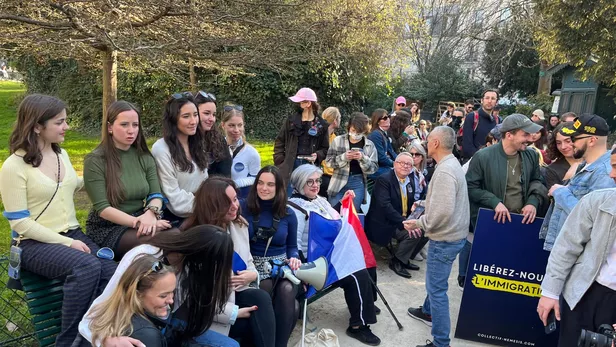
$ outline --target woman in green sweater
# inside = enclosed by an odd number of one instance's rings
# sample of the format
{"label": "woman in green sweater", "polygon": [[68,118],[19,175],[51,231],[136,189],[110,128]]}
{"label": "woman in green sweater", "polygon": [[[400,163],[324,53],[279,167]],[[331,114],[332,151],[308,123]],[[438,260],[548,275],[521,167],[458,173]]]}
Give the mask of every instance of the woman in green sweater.
{"label": "woman in green sweater", "polygon": [[96,244],[113,249],[115,253],[115,260],[119,260],[130,249],[145,242],[157,232],[171,227],[168,221],[160,219],[163,200],[157,174],[156,164],[147,146],[142,130],[139,114],[135,106],[125,101],[117,101],[109,107],[106,115],[103,119],[103,126],[108,130],[103,134],[101,143],[84,160],[84,175],[85,187],[93,206],[86,223],[86,233]]}

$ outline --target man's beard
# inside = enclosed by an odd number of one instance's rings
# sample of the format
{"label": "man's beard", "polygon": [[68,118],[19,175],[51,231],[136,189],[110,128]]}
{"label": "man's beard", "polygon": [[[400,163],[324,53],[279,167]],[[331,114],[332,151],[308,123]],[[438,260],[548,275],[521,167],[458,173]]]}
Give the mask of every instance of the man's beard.
{"label": "man's beard", "polygon": [[579,159],[583,158],[587,149],[587,144],[585,144],[583,148],[579,149],[575,148],[574,151],[573,155],[574,159]]}

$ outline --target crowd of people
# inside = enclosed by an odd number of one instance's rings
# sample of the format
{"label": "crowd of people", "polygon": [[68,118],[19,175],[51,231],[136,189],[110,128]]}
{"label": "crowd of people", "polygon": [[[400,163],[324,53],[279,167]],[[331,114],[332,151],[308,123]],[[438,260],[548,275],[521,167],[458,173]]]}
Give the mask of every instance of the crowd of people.
{"label": "crowd of people", "polygon": [[[398,96],[392,112],[378,108],[369,116],[355,111],[343,128],[338,108],[320,109],[315,91],[304,87],[290,98],[298,110],[283,121],[274,145],[274,166],[261,167],[261,158],[245,137],[245,114],[240,104],[219,105],[213,93],[174,93],[163,106],[162,136],[149,150],[137,106],[122,100],[109,106],[101,124],[105,130],[99,145],[85,157],[83,179],[78,177],[62,144],[68,127],[66,105],[55,97],[35,94],[26,96],[19,107],[16,125],[10,137],[10,156],[0,169],[0,192],[14,236],[12,244],[21,249],[20,267],[47,278],[65,278],[61,328],[56,346],[162,346],[183,344],[197,346],[286,346],[299,316],[304,287],[270,273],[269,263],[282,261],[295,271],[306,261],[310,212],[338,220],[342,200],[349,197],[360,214],[365,212],[365,231],[370,241],[391,251],[390,270],[406,279],[426,260],[426,298],[420,306],[408,308],[408,314],[432,327],[433,340],[421,346],[449,346],[450,321],[447,283],[455,258],[459,259],[458,286],[464,286],[478,208],[493,209],[499,223],[511,222],[511,213],[523,214],[523,223],[533,223],[536,217],[545,217],[540,235],[551,254],[538,311],[543,322],[552,308],[567,329],[561,329],[561,346],[565,346],[574,329],[596,329],[595,323],[616,322],[614,311],[616,231],[608,220],[616,213],[609,201],[616,187],[616,152],[607,148],[608,125],[602,116],[569,114],[547,118],[540,109],[529,116],[515,113],[502,119],[498,113],[498,91],[485,90],[478,109],[470,99],[462,109],[450,104],[434,126],[418,105]],[[346,334],[365,344],[378,345],[382,341],[370,330],[380,310],[375,304],[376,269],[362,269],[333,284],[343,288],[350,317]],[[73,196],[83,185],[92,203],[84,233],[77,220]],[[101,256],[101,249],[111,252],[111,257]]]}

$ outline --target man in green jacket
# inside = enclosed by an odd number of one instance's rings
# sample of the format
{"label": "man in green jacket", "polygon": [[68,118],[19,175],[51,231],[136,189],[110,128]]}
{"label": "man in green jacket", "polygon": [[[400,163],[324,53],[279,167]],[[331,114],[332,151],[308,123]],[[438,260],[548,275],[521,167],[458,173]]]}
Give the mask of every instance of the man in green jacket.
{"label": "man in green jacket", "polygon": [[[537,152],[526,147],[530,144],[530,134],[540,131],[541,127],[530,120],[527,116],[520,114],[512,114],[505,118],[500,129],[503,138],[499,143],[476,152],[470,162],[466,177],[469,194],[471,221],[471,232],[474,231],[479,208],[491,209],[495,211],[495,219],[500,223],[511,222],[510,213],[518,213],[524,216],[522,223],[529,224],[533,223],[540,205],[547,203],[547,190],[541,182],[539,160]],[[467,259],[471,248],[469,242],[460,255],[460,259]],[[465,273],[460,269],[459,284],[462,288],[465,278]]]}

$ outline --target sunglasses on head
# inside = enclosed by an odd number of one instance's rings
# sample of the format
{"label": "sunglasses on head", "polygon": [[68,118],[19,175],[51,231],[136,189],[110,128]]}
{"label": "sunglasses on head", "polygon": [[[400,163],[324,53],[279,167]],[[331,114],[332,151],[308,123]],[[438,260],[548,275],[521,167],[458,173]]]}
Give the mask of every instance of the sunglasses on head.
{"label": "sunglasses on head", "polygon": [[162,269],[164,265],[162,261],[158,260],[154,262],[149,270],[144,274],[143,279],[152,273],[157,273]]}
{"label": "sunglasses on head", "polygon": [[172,94],[172,97],[175,99],[188,99],[193,98],[193,96],[191,92],[186,91],[184,92],[176,93]]}
{"label": "sunglasses on head", "polygon": [[241,105],[226,105],[223,107],[224,111],[229,111],[234,110],[234,109],[238,111],[242,111],[243,110],[243,106]]}
{"label": "sunglasses on head", "polygon": [[203,98],[210,99],[213,101],[216,101],[216,98],[214,94],[202,91],[201,89],[198,93],[199,96],[200,94]]}

